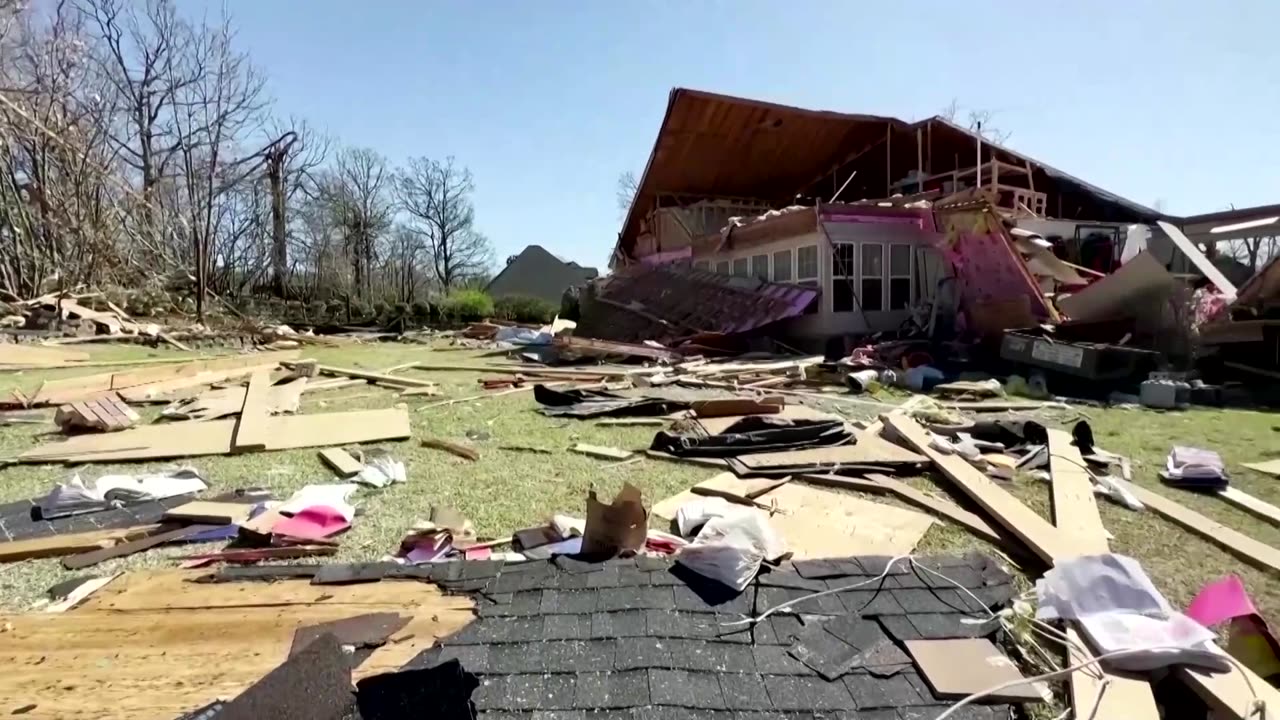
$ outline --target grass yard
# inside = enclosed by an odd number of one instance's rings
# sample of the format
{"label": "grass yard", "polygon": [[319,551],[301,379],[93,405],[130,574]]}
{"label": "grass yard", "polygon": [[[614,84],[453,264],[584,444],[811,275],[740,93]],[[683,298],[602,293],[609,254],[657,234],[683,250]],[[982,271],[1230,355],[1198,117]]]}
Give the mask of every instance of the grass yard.
{"label": "grass yard", "polygon": [[[404,401],[411,410],[414,439],[389,445],[408,467],[409,482],[382,490],[362,489],[354,500],[363,512],[343,539],[337,560],[374,560],[394,550],[406,529],[437,505],[454,507],[472,520],[481,536],[497,537],[542,522],[554,512],[582,516],[586,493],[592,486],[609,496],[624,480],[638,486],[650,504],[706,478],[712,470],[649,459],[608,469],[609,463],[565,451],[576,441],[636,450],[649,446],[653,427],[599,427],[593,421],[547,418],[537,413],[531,394],[523,393],[419,411],[419,407],[447,398],[478,394],[477,373],[407,370],[403,374],[438,381],[443,396],[399,399],[393,391],[369,385],[303,395],[303,413],[386,407]],[[1280,504],[1280,481],[1239,467],[1239,463],[1280,455],[1277,433],[1280,421],[1263,412],[1202,410],[1163,413],[1144,410],[1103,410],[1090,408],[1086,411],[1100,447],[1132,457],[1135,481],[1264,542],[1280,548],[1280,530],[1217,499],[1162,487],[1156,475],[1173,444],[1195,445],[1220,451],[1228,463],[1236,486],[1264,500]],[[1242,576],[1265,615],[1280,617],[1280,581],[1150,513],[1133,513],[1103,500],[1100,504],[1103,521],[1114,537],[1113,550],[1138,557],[1173,604],[1183,606],[1203,583],[1234,571]],[[282,498],[306,484],[333,480],[314,448],[295,451],[195,458],[193,462],[215,491],[262,485]],[[480,352],[429,349],[420,345],[378,344],[336,349],[314,349],[306,354],[328,364],[374,370],[416,360],[436,364],[477,362]],[[165,463],[68,467],[57,465],[13,465],[0,470],[0,503],[40,495],[78,471],[87,479],[113,471],[133,472]],[[54,558],[8,565],[0,575],[0,606],[16,609],[28,607],[51,585],[70,576]],[[923,553],[988,548],[961,528],[938,522],[918,546]],[[173,557],[192,551],[180,546],[147,552],[94,567],[94,574],[151,566],[174,567]],[[32,446],[51,425],[0,426],[0,456],[12,456]],[[0,390],[34,390],[42,380],[91,372],[83,369],[7,374],[0,378]],[[482,457],[474,463],[417,444],[426,436],[463,441],[479,448]],[[1019,477],[1012,491],[1039,512],[1049,512],[1049,486]],[[183,356],[176,351],[114,346],[89,349],[96,358]],[[869,417],[875,406],[828,403],[822,409],[842,409],[852,417]],[[909,481],[921,488],[943,492],[945,481],[921,477]],[[505,445],[538,446],[554,451],[549,455],[499,449]],[[144,418],[158,414],[158,406],[144,409]],[[884,396],[883,401],[897,403],[901,397]],[[1053,413],[1063,423],[1071,414]]]}

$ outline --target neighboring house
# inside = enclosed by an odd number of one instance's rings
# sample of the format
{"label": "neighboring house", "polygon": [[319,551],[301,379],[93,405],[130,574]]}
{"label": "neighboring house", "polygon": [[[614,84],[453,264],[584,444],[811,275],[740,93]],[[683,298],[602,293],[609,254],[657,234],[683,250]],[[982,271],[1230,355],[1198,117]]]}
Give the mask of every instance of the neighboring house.
{"label": "neighboring house", "polygon": [[510,261],[507,265],[485,288],[492,297],[519,296],[539,298],[558,305],[566,289],[597,277],[599,272],[594,268],[584,267],[572,262],[565,262],[539,245],[530,245]]}

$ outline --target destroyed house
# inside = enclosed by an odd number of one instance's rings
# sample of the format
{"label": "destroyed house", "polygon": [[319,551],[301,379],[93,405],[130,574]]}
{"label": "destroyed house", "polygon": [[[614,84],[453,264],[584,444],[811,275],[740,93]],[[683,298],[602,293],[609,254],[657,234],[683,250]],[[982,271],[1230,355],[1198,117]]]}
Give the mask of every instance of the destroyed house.
{"label": "destroyed house", "polygon": [[612,269],[676,263],[719,274],[818,288],[820,296],[804,315],[787,321],[783,333],[804,337],[826,337],[899,329],[916,307],[926,307],[947,283],[955,265],[940,250],[949,228],[938,207],[966,196],[981,197],[1017,235],[1046,238],[1069,263],[1099,275],[1117,268],[1130,230],[1140,228],[1146,245],[1174,272],[1195,272],[1155,224],[1163,215],[984,138],[939,116],[911,123],[889,117],[809,110],[679,88],[671,92],[667,111],[611,258]]}

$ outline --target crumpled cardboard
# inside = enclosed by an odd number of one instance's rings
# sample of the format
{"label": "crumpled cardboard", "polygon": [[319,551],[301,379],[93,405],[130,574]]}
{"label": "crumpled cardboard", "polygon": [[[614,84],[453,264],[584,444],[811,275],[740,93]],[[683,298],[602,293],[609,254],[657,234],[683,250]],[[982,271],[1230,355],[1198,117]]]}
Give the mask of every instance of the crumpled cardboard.
{"label": "crumpled cardboard", "polygon": [[590,491],[587,500],[585,525],[582,544],[582,553],[589,555],[615,555],[623,551],[639,551],[644,545],[647,533],[647,513],[644,507],[640,490],[627,482],[618,493],[611,504],[602,503],[594,490]]}

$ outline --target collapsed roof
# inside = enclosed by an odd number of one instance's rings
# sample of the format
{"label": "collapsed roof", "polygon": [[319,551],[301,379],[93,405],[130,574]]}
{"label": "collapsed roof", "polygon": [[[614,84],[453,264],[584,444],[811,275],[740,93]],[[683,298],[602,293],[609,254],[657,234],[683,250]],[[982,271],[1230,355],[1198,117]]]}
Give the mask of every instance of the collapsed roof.
{"label": "collapsed roof", "polygon": [[[774,207],[791,204],[798,195],[831,199],[839,191],[841,201],[887,196],[890,185],[919,169],[929,175],[972,167],[980,136],[937,116],[913,124],[891,117],[812,110],[676,87],[671,93],[663,122],[619,236],[618,250],[629,256],[648,216],[657,208],[719,198],[764,203]],[[983,161],[997,160],[1029,170],[1028,183],[1052,196],[1048,208],[1051,215],[1103,221],[1149,222],[1161,217],[1161,213],[1101,189],[1053,167],[982,139]]]}

